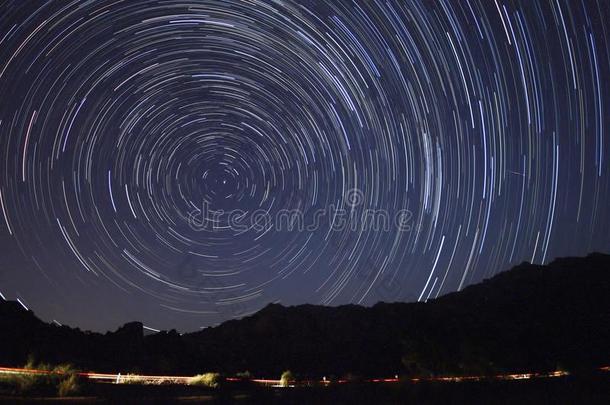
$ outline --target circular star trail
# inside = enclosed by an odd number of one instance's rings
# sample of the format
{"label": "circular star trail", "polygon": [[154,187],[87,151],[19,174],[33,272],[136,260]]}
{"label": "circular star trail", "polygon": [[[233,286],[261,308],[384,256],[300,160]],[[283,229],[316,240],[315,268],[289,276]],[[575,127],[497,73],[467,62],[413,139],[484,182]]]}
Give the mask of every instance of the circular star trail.
{"label": "circular star trail", "polygon": [[[44,318],[97,329],[109,329],[128,319],[141,319],[150,327],[190,330],[254,312],[269,302],[335,304],[426,300],[459,289],[523,261],[545,263],[559,256],[609,250],[610,154],[609,109],[610,7],[606,1],[476,1],[180,1],[5,1],[0,2],[0,230],[2,246],[0,293],[34,308]],[[370,212],[388,221],[366,221]]]}

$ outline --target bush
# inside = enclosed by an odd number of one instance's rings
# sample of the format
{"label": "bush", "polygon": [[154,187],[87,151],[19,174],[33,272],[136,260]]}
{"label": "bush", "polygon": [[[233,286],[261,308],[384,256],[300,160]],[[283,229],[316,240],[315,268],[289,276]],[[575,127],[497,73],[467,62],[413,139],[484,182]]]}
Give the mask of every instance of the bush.
{"label": "bush", "polygon": [[70,374],[68,377],[61,380],[58,385],[58,393],[59,397],[65,397],[77,394],[80,390],[79,378],[77,374]]}
{"label": "bush", "polygon": [[280,385],[283,387],[288,387],[293,380],[294,382],[294,377],[293,373],[289,370],[287,370],[282,373],[280,381]]}
{"label": "bush", "polygon": [[36,386],[40,386],[40,377],[36,375],[22,374],[10,374],[2,377],[3,383],[11,387],[16,393],[21,394],[27,394],[33,391]]}
{"label": "bush", "polygon": [[192,377],[188,380],[188,384],[190,385],[203,386],[211,388],[216,388],[220,385],[221,377],[219,373],[207,373],[198,375]]}
{"label": "bush", "polygon": [[71,365],[65,364],[57,366],[50,370],[52,374],[49,375],[52,384],[57,387],[57,392],[60,397],[75,395],[80,391],[80,377],[77,370]]}
{"label": "bush", "polygon": [[24,368],[30,370],[40,371],[43,373],[21,374],[15,374],[3,376],[2,381],[6,384],[13,387],[16,393],[21,395],[36,394],[47,394],[52,395],[53,391],[61,397],[76,394],[79,390],[79,376],[76,370],[70,365],[62,365],[54,367],[42,363],[36,364],[32,361],[28,361]]}
{"label": "bush", "polygon": [[129,373],[131,374],[121,375],[117,378],[116,382],[122,384],[129,384],[138,385],[145,384],[145,381],[140,377],[134,374]]}

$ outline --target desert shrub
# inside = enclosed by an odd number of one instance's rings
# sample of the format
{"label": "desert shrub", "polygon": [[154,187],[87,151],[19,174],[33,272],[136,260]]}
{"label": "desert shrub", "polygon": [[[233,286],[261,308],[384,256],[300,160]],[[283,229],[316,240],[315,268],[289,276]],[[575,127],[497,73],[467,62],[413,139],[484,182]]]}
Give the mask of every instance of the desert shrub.
{"label": "desert shrub", "polygon": [[79,378],[77,374],[71,374],[66,377],[61,379],[58,384],[57,388],[59,397],[65,397],[73,395],[78,394],[80,390],[80,383]]}
{"label": "desert shrub", "polygon": [[288,387],[293,380],[294,380],[294,376],[292,372],[289,370],[287,370],[283,372],[280,379],[280,385],[283,387]]}
{"label": "desert shrub", "polygon": [[72,395],[78,392],[80,379],[77,371],[71,365],[63,365],[52,367],[50,365],[42,363],[37,364],[30,360],[24,367],[25,369],[38,371],[41,373],[21,374],[12,374],[3,376],[2,381],[4,384],[14,388],[15,392],[21,395],[35,394],[51,394],[55,392],[60,396],[65,396]]}
{"label": "desert shrub", "polygon": [[[53,384],[53,376],[45,373],[37,374],[15,374],[10,376],[8,381],[16,390],[20,394],[29,394],[33,392],[43,391],[48,391]],[[33,358],[31,357],[23,368],[30,370],[37,370],[45,372],[49,372],[52,371],[50,366],[44,363],[36,364]]]}
{"label": "desert shrub", "polygon": [[51,370],[51,374],[49,375],[52,385],[56,386],[58,395],[61,397],[71,396],[77,394],[80,390],[80,385],[81,379],[76,369],[71,364],[63,364],[55,367]]}
{"label": "desert shrub", "polygon": [[136,385],[145,384],[145,381],[140,377],[134,374],[127,374],[125,375],[121,375],[117,380],[118,383],[123,384],[131,384]]}
{"label": "desert shrub", "polygon": [[178,378],[170,377],[147,377],[134,374],[129,374],[121,375],[116,379],[117,384],[136,385],[166,385],[181,384],[182,380],[179,376]]}
{"label": "desert shrub", "polygon": [[192,377],[188,380],[188,384],[190,385],[203,386],[212,388],[216,388],[220,385],[221,377],[219,373],[207,373],[198,375]]}
{"label": "desert shrub", "polygon": [[27,394],[33,391],[36,386],[41,384],[37,383],[38,376],[34,375],[18,374],[8,374],[2,376],[1,380],[3,384],[9,387],[19,394]]}

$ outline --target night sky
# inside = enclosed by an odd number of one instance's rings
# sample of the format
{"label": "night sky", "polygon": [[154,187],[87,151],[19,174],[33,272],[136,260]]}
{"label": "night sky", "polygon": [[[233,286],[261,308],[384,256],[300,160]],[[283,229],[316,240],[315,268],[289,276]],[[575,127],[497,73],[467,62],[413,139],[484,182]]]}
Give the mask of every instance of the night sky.
{"label": "night sky", "polygon": [[[556,257],[610,251],[610,3],[606,0],[444,0],[310,1],[252,0],[62,1],[0,0],[0,292],[5,299],[18,300],[45,320],[103,332],[135,319],[154,329],[194,330],[255,312],[269,303],[338,305],[348,303],[371,305],[379,301],[423,301],[460,289],[524,261],[547,264]],[[300,212],[304,228],[295,220],[278,227],[282,212]],[[388,224],[365,220],[371,211],[389,218]]]}

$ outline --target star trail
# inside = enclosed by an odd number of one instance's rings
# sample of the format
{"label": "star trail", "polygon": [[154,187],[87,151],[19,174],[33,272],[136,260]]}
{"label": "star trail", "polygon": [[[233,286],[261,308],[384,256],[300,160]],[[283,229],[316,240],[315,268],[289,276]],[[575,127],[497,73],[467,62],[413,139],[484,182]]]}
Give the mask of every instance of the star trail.
{"label": "star trail", "polygon": [[[604,0],[455,0],[289,1],[271,0],[43,1],[0,0],[0,296],[19,301],[47,320],[99,330],[113,329],[128,320],[142,320],[148,328],[193,330],[252,313],[268,303],[373,304],[379,301],[424,301],[460,289],[524,261],[545,264],[557,257],[610,250],[610,140],[609,129],[610,3]],[[277,227],[282,212],[300,212],[308,227]],[[390,222],[380,229],[363,220],[367,212],[385,213]],[[392,221],[401,215],[402,227]]]}

